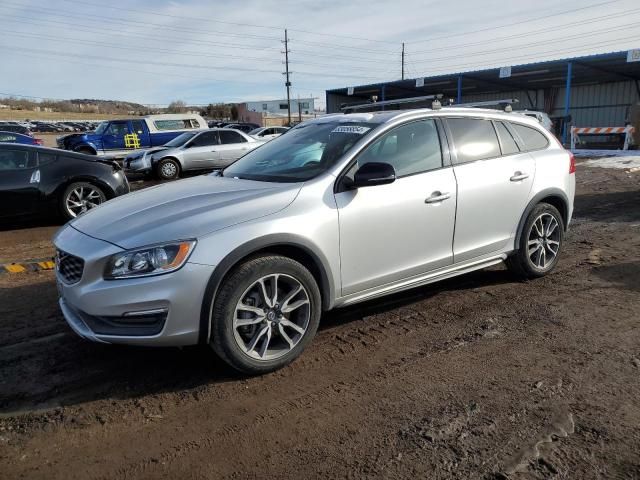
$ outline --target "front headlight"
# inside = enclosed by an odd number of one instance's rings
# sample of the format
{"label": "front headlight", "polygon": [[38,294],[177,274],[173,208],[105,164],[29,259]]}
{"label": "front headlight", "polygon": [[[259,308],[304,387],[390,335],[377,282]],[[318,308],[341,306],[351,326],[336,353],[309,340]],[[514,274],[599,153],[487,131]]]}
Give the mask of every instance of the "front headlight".
{"label": "front headlight", "polygon": [[109,280],[158,275],[175,271],[182,267],[187,260],[196,244],[196,240],[188,240],[155,245],[138,249],[121,252],[110,257],[104,275],[105,279]]}

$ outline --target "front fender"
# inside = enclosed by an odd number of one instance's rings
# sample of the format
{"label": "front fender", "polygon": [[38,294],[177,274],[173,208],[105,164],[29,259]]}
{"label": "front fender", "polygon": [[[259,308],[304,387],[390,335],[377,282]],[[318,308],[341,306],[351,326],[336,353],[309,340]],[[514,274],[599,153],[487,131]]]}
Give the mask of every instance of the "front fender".
{"label": "front fender", "polygon": [[330,270],[329,262],[325,255],[321,252],[308,239],[294,234],[284,233],[282,234],[272,234],[257,238],[243,244],[231,251],[216,267],[207,285],[201,311],[199,334],[199,343],[208,343],[210,335],[211,312],[217,292],[224,278],[234,266],[254,253],[271,248],[275,249],[279,248],[288,247],[299,249],[312,258],[320,274],[323,305],[323,310],[328,310],[331,306],[332,301],[335,297],[335,287],[332,276],[329,274]]}

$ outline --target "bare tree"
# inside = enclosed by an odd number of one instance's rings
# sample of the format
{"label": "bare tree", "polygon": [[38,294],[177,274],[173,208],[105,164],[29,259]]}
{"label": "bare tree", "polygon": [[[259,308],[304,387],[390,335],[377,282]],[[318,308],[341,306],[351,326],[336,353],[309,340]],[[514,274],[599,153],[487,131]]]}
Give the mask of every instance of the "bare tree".
{"label": "bare tree", "polygon": [[167,108],[167,112],[172,113],[183,113],[187,110],[187,106],[185,102],[181,100],[176,100],[171,102]]}

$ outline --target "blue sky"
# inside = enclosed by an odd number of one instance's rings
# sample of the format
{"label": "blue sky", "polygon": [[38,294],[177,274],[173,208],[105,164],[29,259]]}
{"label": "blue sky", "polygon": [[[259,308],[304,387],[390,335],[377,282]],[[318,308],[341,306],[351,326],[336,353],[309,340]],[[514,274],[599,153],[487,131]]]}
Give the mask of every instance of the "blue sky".
{"label": "blue sky", "polygon": [[166,104],[178,98],[192,104],[284,98],[283,29],[289,28],[293,97],[315,95],[323,105],[325,89],[400,78],[401,70],[401,43],[406,43],[406,74],[408,78],[640,47],[640,5],[637,0],[541,1],[484,1],[462,0],[448,2],[417,0],[372,1],[298,0],[175,1],[77,0],[2,0],[3,12],[0,22],[0,59],[2,66],[0,93],[51,98],[94,98],[128,100],[148,104]]}

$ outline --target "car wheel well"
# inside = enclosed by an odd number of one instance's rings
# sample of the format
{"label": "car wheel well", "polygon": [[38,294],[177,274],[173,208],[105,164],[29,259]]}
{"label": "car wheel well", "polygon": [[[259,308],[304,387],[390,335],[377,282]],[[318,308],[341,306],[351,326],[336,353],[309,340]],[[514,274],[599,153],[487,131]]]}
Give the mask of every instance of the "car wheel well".
{"label": "car wheel well", "polygon": [[86,146],[77,147],[77,148],[73,150],[78,153],[82,153],[92,155],[97,155],[97,152],[92,147]]}
{"label": "car wheel well", "polygon": [[58,187],[58,197],[61,197],[64,193],[69,185],[79,182],[84,182],[89,183],[95,186],[100,188],[103,192],[108,200],[109,200],[115,197],[115,192],[106,184],[95,178],[90,177],[76,176],[68,179]]}
{"label": "car wheel well", "polygon": [[538,200],[537,204],[543,203],[547,203],[555,207],[561,214],[565,230],[566,230],[568,222],[568,207],[564,199],[556,195],[551,195]]}
{"label": "car wheel well", "polygon": [[324,291],[326,282],[323,276],[323,272],[314,257],[303,248],[295,245],[286,245],[276,245],[268,246],[252,252],[241,258],[228,270],[223,279],[224,280],[234,268],[252,258],[269,255],[278,255],[289,258],[296,261],[301,264],[310,271],[317,283],[320,290],[323,306],[326,300],[328,292]]}
{"label": "car wheel well", "polygon": [[331,290],[328,276],[319,259],[305,248],[299,245],[282,243],[269,245],[250,251],[243,255],[236,257],[228,264],[221,263],[218,267],[218,272],[214,271],[206,290],[201,317],[199,343],[208,343],[211,326],[211,314],[216,295],[219,288],[238,266],[254,258],[269,255],[278,255],[290,258],[300,263],[309,270],[317,283],[320,293],[323,312],[329,309]]}

